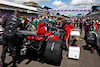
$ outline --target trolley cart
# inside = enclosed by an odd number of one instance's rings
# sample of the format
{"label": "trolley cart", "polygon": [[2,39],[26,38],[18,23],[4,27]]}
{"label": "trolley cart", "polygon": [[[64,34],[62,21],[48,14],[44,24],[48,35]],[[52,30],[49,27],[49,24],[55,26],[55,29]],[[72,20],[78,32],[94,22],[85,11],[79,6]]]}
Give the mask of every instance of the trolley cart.
{"label": "trolley cart", "polygon": [[[75,37],[80,37],[80,30],[78,29],[71,29],[71,32],[68,36],[66,40],[66,46],[68,49],[65,53],[65,57],[66,59],[71,58],[75,59],[79,59],[80,55],[80,47],[76,47],[79,45],[73,46],[72,47],[73,41],[77,38]],[[67,56],[68,54],[68,57]]]}

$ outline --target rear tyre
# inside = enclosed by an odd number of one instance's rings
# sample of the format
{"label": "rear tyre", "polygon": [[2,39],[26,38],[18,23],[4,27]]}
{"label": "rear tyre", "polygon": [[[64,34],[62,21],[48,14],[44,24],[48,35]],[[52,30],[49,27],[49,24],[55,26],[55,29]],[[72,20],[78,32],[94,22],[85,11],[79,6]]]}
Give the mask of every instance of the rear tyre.
{"label": "rear tyre", "polygon": [[61,63],[62,57],[62,51],[63,41],[59,39],[49,39],[47,42],[46,48],[44,53],[44,57],[46,61],[50,63],[57,64],[59,65]]}

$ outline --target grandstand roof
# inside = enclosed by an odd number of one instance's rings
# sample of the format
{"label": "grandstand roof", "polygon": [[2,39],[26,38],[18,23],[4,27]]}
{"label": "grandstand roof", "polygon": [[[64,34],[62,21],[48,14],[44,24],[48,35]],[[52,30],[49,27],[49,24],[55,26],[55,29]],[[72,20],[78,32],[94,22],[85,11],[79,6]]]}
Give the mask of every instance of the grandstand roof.
{"label": "grandstand roof", "polygon": [[24,4],[29,3],[30,3],[38,5],[38,3],[34,2],[24,2]]}
{"label": "grandstand roof", "polygon": [[37,11],[37,8],[33,7],[29,7],[21,4],[11,3],[13,2],[3,1],[1,0],[0,2],[0,6],[6,7],[10,6],[9,7],[22,9],[29,10]]}
{"label": "grandstand roof", "polygon": [[93,5],[94,6],[100,6],[100,2],[99,4]]}
{"label": "grandstand roof", "polygon": [[44,8],[51,9],[53,8],[48,7],[44,5]]}

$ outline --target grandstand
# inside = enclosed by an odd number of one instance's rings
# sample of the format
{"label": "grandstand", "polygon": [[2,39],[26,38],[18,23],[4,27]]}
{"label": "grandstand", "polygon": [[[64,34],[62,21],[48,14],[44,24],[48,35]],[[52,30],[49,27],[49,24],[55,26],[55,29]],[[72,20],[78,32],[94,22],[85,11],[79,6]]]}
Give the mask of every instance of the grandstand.
{"label": "grandstand", "polygon": [[94,18],[95,19],[99,19],[100,17],[100,2],[99,4],[93,5],[91,9],[93,10],[87,14],[86,17]]}
{"label": "grandstand", "polygon": [[[38,14],[44,14],[42,13],[49,11],[47,10],[52,8],[45,7],[47,6],[43,7],[38,5],[38,3],[32,2],[26,2],[23,4],[19,4],[6,1],[2,1],[2,0],[0,2],[0,17],[3,15],[9,15],[13,14],[13,13],[16,9],[20,11],[22,16],[23,15],[24,15],[36,17]],[[31,5],[31,6],[30,7],[30,5]]]}
{"label": "grandstand", "polygon": [[[38,13],[43,14],[46,12],[48,12],[48,9],[52,9],[51,8],[44,5],[43,6],[39,6],[39,4],[35,2],[25,2],[22,4],[30,7],[34,7],[37,8],[38,12]],[[28,12],[31,13],[35,13],[33,12]]]}

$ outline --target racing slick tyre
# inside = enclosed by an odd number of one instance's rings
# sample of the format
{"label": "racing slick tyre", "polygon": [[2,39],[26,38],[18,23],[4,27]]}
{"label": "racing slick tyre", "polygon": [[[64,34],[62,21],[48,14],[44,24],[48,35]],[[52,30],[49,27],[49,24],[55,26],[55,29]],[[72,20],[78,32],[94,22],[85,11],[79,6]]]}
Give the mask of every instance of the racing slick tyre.
{"label": "racing slick tyre", "polygon": [[62,58],[62,51],[63,41],[59,39],[49,39],[47,42],[46,49],[45,47],[44,57],[47,62],[55,64],[59,64],[60,65]]}

